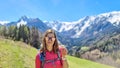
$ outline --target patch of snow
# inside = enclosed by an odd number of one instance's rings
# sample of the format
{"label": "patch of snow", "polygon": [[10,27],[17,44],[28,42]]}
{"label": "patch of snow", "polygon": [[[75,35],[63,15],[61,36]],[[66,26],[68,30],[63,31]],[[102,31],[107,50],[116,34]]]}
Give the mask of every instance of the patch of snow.
{"label": "patch of snow", "polygon": [[28,22],[22,20],[18,23],[17,24],[18,28],[20,25],[26,25],[27,23]]}

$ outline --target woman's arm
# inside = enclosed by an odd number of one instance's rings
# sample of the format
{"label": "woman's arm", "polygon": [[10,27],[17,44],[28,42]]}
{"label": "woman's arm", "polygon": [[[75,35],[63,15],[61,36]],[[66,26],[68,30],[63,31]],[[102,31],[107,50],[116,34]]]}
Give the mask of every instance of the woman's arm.
{"label": "woman's arm", "polygon": [[64,57],[62,57],[63,63],[63,68],[68,68],[69,66],[66,58]]}
{"label": "woman's arm", "polygon": [[40,65],[41,67],[40,57],[39,53],[38,53],[35,60],[35,68],[41,68]]}
{"label": "woman's arm", "polygon": [[68,51],[67,50],[66,48],[62,46],[61,49],[62,55],[63,67],[64,68],[68,68],[69,67],[66,56]]}

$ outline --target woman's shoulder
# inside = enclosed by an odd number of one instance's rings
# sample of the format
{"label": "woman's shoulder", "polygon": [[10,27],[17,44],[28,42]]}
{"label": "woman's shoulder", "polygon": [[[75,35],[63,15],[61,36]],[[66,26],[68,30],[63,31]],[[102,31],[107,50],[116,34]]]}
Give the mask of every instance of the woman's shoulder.
{"label": "woman's shoulder", "polygon": [[37,52],[36,57],[39,57],[42,52],[43,54],[43,51],[38,51],[38,54]]}
{"label": "woman's shoulder", "polygon": [[40,52],[36,54],[36,58],[40,57]]}
{"label": "woman's shoulder", "polygon": [[37,52],[36,57],[40,57],[40,55],[42,52],[43,51],[38,51],[38,54]]}
{"label": "woman's shoulder", "polygon": [[43,52],[38,52],[36,55],[36,59],[39,60],[41,60],[41,57],[43,57]]}

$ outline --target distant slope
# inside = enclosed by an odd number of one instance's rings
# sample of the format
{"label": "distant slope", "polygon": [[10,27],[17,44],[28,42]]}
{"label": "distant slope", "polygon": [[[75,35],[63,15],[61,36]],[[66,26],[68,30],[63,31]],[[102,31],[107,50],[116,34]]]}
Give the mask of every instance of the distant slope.
{"label": "distant slope", "polygon": [[115,68],[110,66],[109,66],[98,63],[86,60],[77,58],[76,57],[68,56],[67,59],[68,57],[69,68]]}
{"label": "distant slope", "polygon": [[0,39],[0,68],[33,68],[36,66],[34,64],[35,56],[37,52],[37,50],[36,49],[29,46],[21,42],[13,41],[4,39]]}

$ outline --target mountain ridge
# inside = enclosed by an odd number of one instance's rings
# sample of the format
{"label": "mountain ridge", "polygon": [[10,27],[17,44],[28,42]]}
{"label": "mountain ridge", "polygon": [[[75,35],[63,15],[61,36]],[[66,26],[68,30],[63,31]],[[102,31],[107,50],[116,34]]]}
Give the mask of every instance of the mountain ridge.
{"label": "mountain ridge", "polygon": [[[57,34],[61,35],[61,37],[64,37],[68,39],[66,41],[70,41],[69,42],[65,42],[65,40],[61,39],[62,38],[57,38],[62,42],[60,43],[64,43],[64,45],[68,45],[68,44],[65,43],[71,43],[69,44],[70,46],[77,45],[73,43],[76,43],[80,45],[84,45],[82,44],[81,44],[78,42],[82,40],[80,39],[90,39],[93,35],[94,37],[108,33],[114,32],[113,33],[117,31],[115,30],[119,30],[120,22],[120,11],[114,11],[112,12],[104,13],[97,15],[91,16],[87,16],[78,20],[79,21],[67,22],[53,21],[51,22],[47,21],[43,21],[38,18],[29,18],[26,16],[22,16],[19,20],[15,22],[11,22],[7,24],[4,24],[8,26],[11,25],[18,25],[16,26],[23,25],[34,26],[38,28],[39,30],[43,32],[48,29],[51,28],[55,30],[56,30]],[[71,42],[72,40],[72,44]]]}

